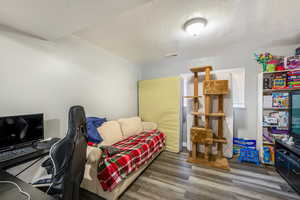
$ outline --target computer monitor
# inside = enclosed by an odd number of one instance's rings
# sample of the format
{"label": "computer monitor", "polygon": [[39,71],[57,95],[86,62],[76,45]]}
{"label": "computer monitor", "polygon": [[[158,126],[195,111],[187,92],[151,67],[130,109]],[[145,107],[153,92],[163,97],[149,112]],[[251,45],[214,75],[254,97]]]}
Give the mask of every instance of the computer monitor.
{"label": "computer monitor", "polygon": [[0,117],[0,150],[3,150],[22,147],[44,138],[44,131],[43,114],[34,114],[30,115],[11,116],[5,117]]}
{"label": "computer monitor", "polygon": [[300,142],[300,91],[294,91],[296,92],[291,92],[290,99],[290,134],[294,139],[295,141],[299,146]]}

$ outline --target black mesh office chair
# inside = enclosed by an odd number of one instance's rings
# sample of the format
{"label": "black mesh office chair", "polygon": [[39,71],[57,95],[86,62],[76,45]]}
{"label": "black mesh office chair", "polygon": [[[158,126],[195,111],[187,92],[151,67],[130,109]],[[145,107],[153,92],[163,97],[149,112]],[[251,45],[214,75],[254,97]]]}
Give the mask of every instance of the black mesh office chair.
{"label": "black mesh office chair", "polygon": [[86,159],[87,142],[87,138],[86,119],[84,109],[82,106],[74,106],[70,108],[69,114],[68,131],[65,137],[54,144],[50,149],[49,158],[45,159],[40,168],[41,169],[37,174],[33,181],[33,185],[39,188],[43,189],[49,194],[59,199],[66,200],[79,200],[79,191],[81,182],[84,174]]}

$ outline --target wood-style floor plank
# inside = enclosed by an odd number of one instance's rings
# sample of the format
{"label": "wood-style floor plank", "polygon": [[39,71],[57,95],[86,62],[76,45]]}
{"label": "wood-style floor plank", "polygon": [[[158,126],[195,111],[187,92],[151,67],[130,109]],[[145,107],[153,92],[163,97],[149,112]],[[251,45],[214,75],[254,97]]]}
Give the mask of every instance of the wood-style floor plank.
{"label": "wood-style floor plank", "polygon": [[[123,200],[185,200],[262,200],[300,200],[300,196],[287,184],[273,168],[269,167],[258,166],[246,163],[241,164],[235,161],[230,161],[231,171],[227,172],[206,167],[196,164],[187,163],[186,161],[188,154],[184,153],[173,153],[165,151],[160,154],[151,164],[123,194],[119,199]],[[90,198],[86,195],[82,195],[82,200],[97,200],[94,196]]]}

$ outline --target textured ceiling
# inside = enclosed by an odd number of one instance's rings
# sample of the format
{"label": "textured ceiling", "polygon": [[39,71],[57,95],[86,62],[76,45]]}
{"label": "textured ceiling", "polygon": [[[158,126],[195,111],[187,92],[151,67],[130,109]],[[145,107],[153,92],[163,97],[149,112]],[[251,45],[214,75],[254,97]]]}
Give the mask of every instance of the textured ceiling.
{"label": "textured ceiling", "polygon": [[[124,13],[113,20],[106,23],[100,23],[97,25],[76,33],[78,36],[82,37],[134,62],[144,63],[167,59],[164,56],[169,53],[178,52],[180,58],[193,58],[214,55],[219,50],[229,48],[237,43],[245,43],[245,45],[261,45],[274,42],[281,44],[299,42],[300,22],[297,17],[300,6],[300,1],[296,0],[217,0],[153,0],[153,1]],[[207,26],[201,35],[197,37],[193,37],[185,33],[182,29],[183,23],[190,18],[199,16],[207,18],[208,22]]]}
{"label": "textured ceiling", "polygon": [[[300,0],[87,0],[1,0],[0,15],[0,23],[26,33],[50,40],[62,38],[73,34],[91,42],[115,54],[140,64],[166,59],[164,55],[176,52],[179,54],[178,58],[193,58],[214,55],[219,51],[233,48],[237,44],[251,45],[255,46],[272,44],[279,45],[291,44],[300,42],[300,21],[298,16],[300,5]],[[183,22],[193,17],[205,17],[208,21],[207,26],[197,38],[187,35],[182,29]]]}
{"label": "textured ceiling", "polygon": [[17,30],[49,40],[53,40],[61,38],[83,29],[87,27],[99,24],[104,23],[128,10],[144,4],[150,0],[0,0],[1,4],[0,9],[0,24]]}

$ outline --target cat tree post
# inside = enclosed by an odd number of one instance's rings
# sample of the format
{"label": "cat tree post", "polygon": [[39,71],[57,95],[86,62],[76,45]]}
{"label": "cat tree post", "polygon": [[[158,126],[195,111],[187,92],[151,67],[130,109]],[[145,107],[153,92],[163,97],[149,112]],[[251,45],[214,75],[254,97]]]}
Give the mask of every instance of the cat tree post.
{"label": "cat tree post", "polygon": [[[194,72],[194,95],[193,102],[194,100],[193,111],[195,112],[199,110],[199,99],[197,98],[198,96],[198,83],[199,79],[198,74],[197,72]],[[195,116],[194,119],[194,123],[193,123],[195,127],[199,126],[199,120],[198,116]]]}
{"label": "cat tree post", "polygon": [[[204,109],[205,117],[205,128],[208,129],[210,128],[210,117],[207,115],[205,114],[210,113],[211,113],[211,96],[207,95],[205,95],[205,111]],[[211,149],[213,147],[209,144],[205,144],[204,160],[205,159],[209,160],[209,154],[211,154]],[[211,80],[211,76],[210,74],[211,68],[205,68],[205,81],[207,81]]]}
{"label": "cat tree post", "polygon": [[[223,125],[224,117],[220,117],[218,120],[217,130],[218,134],[218,138],[223,138]],[[219,95],[218,98],[218,112],[220,113],[224,113],[224,106],[223,102],[224,100],[223,95]],[[223,154],[223,143],[219,143],[217,144],[218,146],[218,157],[221,158],[222,158]]]}
{"label": "cat tree post", "polygon": [[[196,112],[199,108],[199,99],[197,98],[198,96],[198,83],[199,79],[198,74],[197,72],[194,72],[194,90],[193,107],[193,111]],[[197,143],[195,142],[196,143],[192,143],[192,155],[193,159],[196,159],[197,157]],[[196,116],[194,117],[194,121],[193,125],[194,127],[198,127],[199,125],[199,120],[198,116]]]}

